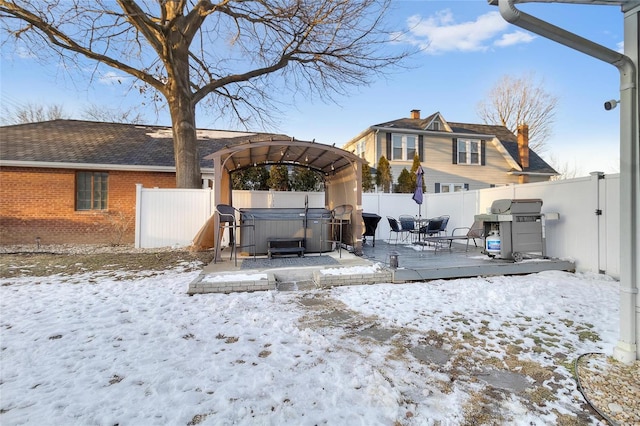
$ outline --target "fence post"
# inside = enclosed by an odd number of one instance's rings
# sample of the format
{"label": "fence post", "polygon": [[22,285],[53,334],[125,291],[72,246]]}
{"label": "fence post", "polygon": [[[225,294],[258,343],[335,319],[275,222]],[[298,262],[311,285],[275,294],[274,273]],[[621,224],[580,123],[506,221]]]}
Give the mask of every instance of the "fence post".
{"label": "fence post", "polygon": [[600,194],[600,180],[605,178],[604,172],[595,171],[590,173],[591,178],[595,188],[595,209],[594,213],[596,216],[596,235],[597,265],[598,273],[602,274],[607,273],[603,267],[603,258],[606,254],[606,240],[603,248],[603,242],[602,233],[604,229],[602,222],[603,214],[602,204]]}
{"label": "fence post", "polygon": [[136,186],[136,195],[135,226],[135,230],[134,234],[135,236],[135,240],[134,244],[135,248],[140,248],[141,244],[141,235],[140,237],[141,229],[141,194],[143,185],[139,183]]}

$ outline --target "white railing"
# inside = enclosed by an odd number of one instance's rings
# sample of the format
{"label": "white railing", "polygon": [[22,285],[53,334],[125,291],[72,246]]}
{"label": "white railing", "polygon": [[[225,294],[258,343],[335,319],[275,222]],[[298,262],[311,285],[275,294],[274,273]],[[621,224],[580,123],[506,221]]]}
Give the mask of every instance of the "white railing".
{"label": "white railing", "polygon": [[[420,215],[427,218],[446,214],[450,216],[448,230],[473,224],[475,214],[486,213],[495,199],[509,199],[538,198],[543,200],[542,213],[555,212],[560,213],[560,220],[547,222],[546,230],[547,254],[552,257],[575,260],[577,269],[581,271],[604,272],[614,277],[619,277],[620,233],[618,224],[619,212],[619,175],[607,175],[604,180],[595,174],[588,177],[560,181],[508,186],[474,191],[440,194],[425,194],[423,203],[420,207],[413,201],[410,194],[393,194],[371,193],[363,194],[363,211],[383,216],[376,231],[376,239],[388,239],[389,227],[386,216],[397,217],[401,214]],[[188,246],[199,230],[213,212],[213,192],[209,190],[148,189],[138,185],[137,189],[136,230],[136,247]],[[234,207],[303,207],[306,195],[312,208],[324,207],[324,193],[261,191],[233,191]]]}

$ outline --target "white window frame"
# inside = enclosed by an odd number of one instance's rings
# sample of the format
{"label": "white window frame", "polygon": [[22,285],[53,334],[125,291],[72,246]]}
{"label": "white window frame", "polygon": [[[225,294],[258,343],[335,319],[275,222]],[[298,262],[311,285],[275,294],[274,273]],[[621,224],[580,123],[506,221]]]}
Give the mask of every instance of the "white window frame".
{"label": "white window frame", "polygon": [[[457,164],[477,165],[481,165],[481,141],[474,139],[458,139],[456,147],[457,153]],[[472,161],[472,156],[473,154],[477,155],[477,161]],[[464,154],[464,162],[461,158],[461,154]],[[474,145],[476,147],[476,151],[474,153],[473,149]],[[462,151],[461,147],[465,147]]]}
{"label": "white window frame", "polygon": [[356,143],[355,154],[357,156],[363,158],[365,158],[366,146],[366,142],[365,140],[361,140]]}
{"label": "white window frame", "polygon": [[[391,139],[391,148],[392,160],[397,161],[413,161],[414,156],[418,154],[419,150],[418,146],[419,140],[417,135],[407,134],[403,134],[393,133]],[[411,139],[413,143],[413,147],[409,149],[410,141]],[[396,150],[401,150],[401,154],[396,156]],[[413,155],[409,155],[409,150],[413,151]]]}

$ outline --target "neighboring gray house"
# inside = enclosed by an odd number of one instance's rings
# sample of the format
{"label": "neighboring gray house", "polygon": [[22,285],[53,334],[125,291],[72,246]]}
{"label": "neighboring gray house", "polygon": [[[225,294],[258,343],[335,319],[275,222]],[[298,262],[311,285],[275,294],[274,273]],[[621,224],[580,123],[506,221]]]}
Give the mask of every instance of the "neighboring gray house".
{"label": "neighboring gray house", "polygon": [[404,167],[410,171],[415,153],[419,156],[424,172],[426,192],[433,193],[478,189],[520,183],[546,181],[559,174],[528,146],[528,130],[526,126],[521,126],[517,136],[502,126],[449,122],[438,112],[421,119],[419,110],[412,110],[409,118],[402,118],[371,126],[344,145],[343,149],[352,152],[368,161],[370,167],[377,168],[379,160],[383,155],[390,162],[394,184]]}

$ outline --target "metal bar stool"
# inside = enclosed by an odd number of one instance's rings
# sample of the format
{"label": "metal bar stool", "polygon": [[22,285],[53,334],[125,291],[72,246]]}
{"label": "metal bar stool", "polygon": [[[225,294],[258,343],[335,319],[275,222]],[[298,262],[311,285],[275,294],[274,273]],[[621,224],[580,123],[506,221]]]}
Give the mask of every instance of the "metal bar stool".
{"label": "metal bar stool", "polygon": [[[253,215],[248,213],[243,213],[232,206],[225,204],[220,204],[216,206],[216,212],[219,216],[219,232],[221,233],[228,229],[229,237],[229,246],[231,249],[230,260],[235,257],[235,266],[237,266],[237,249],[241,249],[247,247],[253,247],[253,257],[256,258],[255,229],[255,219]],[[252,238],[250,242],[243,245],[238,240],[239,233],[245,232],[245,230],[251,230],[252,234]]]}

